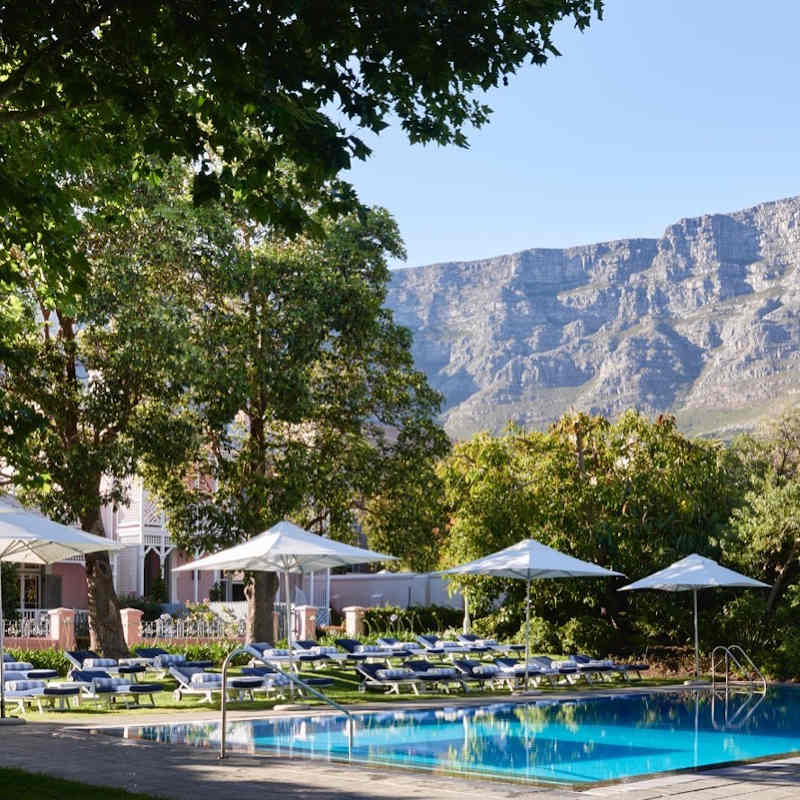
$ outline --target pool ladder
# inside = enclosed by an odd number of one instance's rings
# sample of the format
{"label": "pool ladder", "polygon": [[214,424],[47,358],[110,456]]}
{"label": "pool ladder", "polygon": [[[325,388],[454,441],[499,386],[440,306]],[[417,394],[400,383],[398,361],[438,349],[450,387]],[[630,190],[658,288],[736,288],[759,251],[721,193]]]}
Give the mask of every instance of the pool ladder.
{"label": "pool ladder", "polygon": [[[290,680],[292,686],[296,685],[308,692],[345,715],[346,719],[346,729],[348,740],[348,758],[352,758],[352,752],[355,723],[352,713],[343,706],[308,684],[290,671],[276,670],[278,673],[283,675]],[[249,648],[238,646],[228,654],[222,665],[221,698],[220,747],[219,758],[223,760],[226,756],[226,693],[227,670],[232,659],[239,655],[249,655],[262,661],[265,665],[270,666],[265,660],[259,657]]]}
{"label": "pool ladder", "polygon": [[[726,691],[733,687],[742,687],[745,691],[766,693],[767,683],[763,674],[757,667],[741,646],[735,644],[726,646],[716,646],[712,652],[712,688],[715,689],[719,686],[724,686]],[[744,678],[732,679],[731,675],[734,670]],[[721,670],[724,663],[724,674]]]}

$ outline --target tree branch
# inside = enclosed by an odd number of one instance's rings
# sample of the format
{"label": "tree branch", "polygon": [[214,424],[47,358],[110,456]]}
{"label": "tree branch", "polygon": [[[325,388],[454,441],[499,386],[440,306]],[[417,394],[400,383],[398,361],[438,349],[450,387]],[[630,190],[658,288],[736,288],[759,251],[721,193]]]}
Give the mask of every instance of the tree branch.
{"label": "tree branch", "polygon": [[[53,42],[46,47],[36,51],[14,71],[10,75],[0,86],[0,102],[4,102],[12,96],[22,85],[30,70],[38,63],[44,62],[63,51],[68,46],[81,39],[100,25],[109,12],[106,11],[105,4],[101,3],[94,14],[87,21],[87,29],[79,32],[73,37]],[[5,114],[0,116],[1,122]]]}

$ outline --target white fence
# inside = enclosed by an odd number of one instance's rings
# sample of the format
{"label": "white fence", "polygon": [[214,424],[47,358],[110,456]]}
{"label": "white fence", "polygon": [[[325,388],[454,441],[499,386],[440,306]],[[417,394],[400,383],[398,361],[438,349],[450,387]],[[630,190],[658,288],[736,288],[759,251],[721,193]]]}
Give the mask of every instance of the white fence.
{"label": "white fence", "polygon": [[244,620],[236,621],[228,621],[218,618],[210,620],[191,618],[184,619],[168,617],[142,623],[142,638],[168,639],[201,638],[227,638],[245,635],[245,624]]}
{"label": "white fence", "polygon": [[50,638],[50,620],[48,611],[44,609],[26,609],[19,612],[18,618],[5,620],[5,636],[27,638]]}

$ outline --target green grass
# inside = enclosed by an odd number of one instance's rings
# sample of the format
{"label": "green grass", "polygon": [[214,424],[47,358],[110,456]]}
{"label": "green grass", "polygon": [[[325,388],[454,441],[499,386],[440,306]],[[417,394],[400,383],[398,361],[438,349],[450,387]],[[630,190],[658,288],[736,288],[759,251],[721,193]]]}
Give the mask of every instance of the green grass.
{"label": "green grass", "polygon": [[[158,681],[164,685],[166,690],[154,695],[156,708],[131,706],[130,710],[123,706],[112,705],[109,713],[104,704],[82,701],[81,708],[63,712],[47,711],[41,714],[37,711],[29,711],[24,715],[27,721],[69,724],[96,723],[102,724],[102,715],[111,713],[145,721],[155,713],[173,712],[177,715],[188,712],[206,711],[211,717],[219,711],[219,701],[212,704],[198,702],[197,697],[186,696],[180,701],[175,700],[172,693],[177,684],[173,680],[165,679]],[[329,677],[334,679],[335,684],[324,693],[340,704],[356,706],[377,703],[401,704],[435,700],[450,702],[456,699],[479,699],[483,696],[509,696],[511,691],[504,689],[479,691],[472,686],[467,694],[455,690],[450,693],[423,692],[419,695],[409,692],[396,695],[375,691],[359,692],[360,681],[352,667],[329,667],[324,669],[301,673],[300,677]],[[605,682],[592,686],[581,683],[577,685],[541,686],[541,692],[555,695],[574,692],[606,691],[611,688],[659,686],[675,683],[675,679],[662,679],[650,678],[628,684],[621,681]],[[287,698],[276,698],[226,703],[228,710],[257,711],[271,710],[276,704],[286,704]],[[326,703],[313,697],[300,698],[300,702],[311,707],[326,707]],[[240,671],[234,668],[230,674],[235,674]],[[149,698],[142,698],[143,702],[149,702]]]}
{"label": "green grass", "polygon": [[129,792],[119,789],[95,786],[9,768],[0,768],[0,784],[3,798],[17,797],[26,800],[156,800],[155,796]]}

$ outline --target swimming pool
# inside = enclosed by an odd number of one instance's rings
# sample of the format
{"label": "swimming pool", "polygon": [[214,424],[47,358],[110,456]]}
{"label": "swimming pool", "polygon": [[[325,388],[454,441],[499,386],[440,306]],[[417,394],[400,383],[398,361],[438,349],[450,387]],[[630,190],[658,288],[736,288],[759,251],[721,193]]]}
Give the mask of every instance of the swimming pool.
{"label": "swimming pool", "polygon": [[[631,693],[597,696],[579,700],[542,699],[523,704],[507,703],[471,707],[356,713],[352,761],[510,779],[576,785],[676,770],[697,768],[800,751],[800,689],[779,687],[770,689],[766,696],[737,694],[713,696],[709,691],[688,690],[676,693]],[[231,750],[333,760],[349,760],[345,716],[322,714],[314,716],[229,721],[228,742]],[[219,745],[219,723],[212,722],[134,727],[114,731],[129,738],[212,747]]]}

